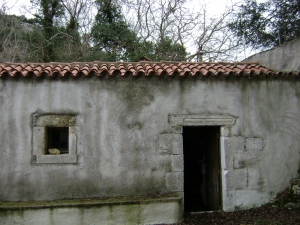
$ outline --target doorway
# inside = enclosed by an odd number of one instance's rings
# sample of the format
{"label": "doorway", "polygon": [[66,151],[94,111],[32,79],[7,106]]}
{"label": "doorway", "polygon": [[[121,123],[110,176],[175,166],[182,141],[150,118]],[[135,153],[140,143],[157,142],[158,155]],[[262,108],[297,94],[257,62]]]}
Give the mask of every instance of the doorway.
{"label": "doorway", "polygon": [[184,164],[184,207],[186,212],[205,211],[217,210],[221,209],[221,177],[220,172],[221,168],[220,157],[220,126],[202,126],[196,127],[189,126],[191,127],[183,127],[183,142]]}

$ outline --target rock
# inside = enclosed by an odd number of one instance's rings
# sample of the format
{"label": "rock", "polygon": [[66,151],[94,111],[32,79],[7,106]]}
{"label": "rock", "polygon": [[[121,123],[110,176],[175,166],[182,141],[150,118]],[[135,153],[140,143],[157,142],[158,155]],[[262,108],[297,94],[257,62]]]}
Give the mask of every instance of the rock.
{"label": "rock", "polygon": [[299,195],[300,197],[300,179],[298,178],[293,178],[290,183],[290,188],[294,195]]}
{"label": "rock", "polygon": [[48,149],[49,154],[54,155],[60,154],[60,150],[56,148],[50,148],[52,149]]}
{"label": "rock", "polygon": [[290,208],[297,208],[297,204],[290,202],[286,204],[285,207]]}

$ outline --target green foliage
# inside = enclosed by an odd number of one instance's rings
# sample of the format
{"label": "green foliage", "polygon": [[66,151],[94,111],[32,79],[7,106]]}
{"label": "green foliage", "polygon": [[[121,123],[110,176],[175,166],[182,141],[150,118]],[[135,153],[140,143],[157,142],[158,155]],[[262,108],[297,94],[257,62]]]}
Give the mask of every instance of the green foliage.
{"label": "green foliage", "polygon": [[158,60],[177,61],[181,61],[185,60],[187,53],[185,47],[177,43],[174,43],[170,38],[166,37],[166,38],[157,43],[155,47],[155,58]]}
{"label": "green foliage", "polygon": [[168,37],[163,40],[157,43],[152,42],[148,41],[140,41],[135,43],[130,50],[128,55],[128,59],[131,61],[137,61],[144,55],[145,55],[154,61],[159,61],[163,60],[168,61],[183,61],[186,59],[187,53],[185,47],[177,43],[175,43]]}
{"label": "green foliage", "polygon": [[240,7],[240,11],[235,15],[234,20],[229,26],[234,33],[240,38],[245,40],[246,44],[255,47],[260,47],[264,48],[271,47],[287,42],[300,37],[300,0],[269,0],[265,2],[259,3],[255,0],[244,0],[244,3]]}
{"label": "green foliage", "polygon": [[149,41],[145,41],[137,40],[137,41],[132,44],[134,45],[128,46],[128,50],[127,55],[128,61],[139,61],[140,58],[144,55],[145,55],[151,59],[154,60],[156,60],[155,55],[155,51],[154,49],[155,45],[154,43]]}
{"label": "green foliage", "polygon": [[96,60],[100,60],[103,59],[109,61],[123,60],[127,60],[128,55],[130,50],[138,41],[136,34],[132,31],[122,15],[120,7],[108,0],[98,0],[97,3],[98,8],[98,12],[95,18],[95,22],[91,30],[91,34],[94,46],[92,55],[93,57],[97,56],[102,58]]}

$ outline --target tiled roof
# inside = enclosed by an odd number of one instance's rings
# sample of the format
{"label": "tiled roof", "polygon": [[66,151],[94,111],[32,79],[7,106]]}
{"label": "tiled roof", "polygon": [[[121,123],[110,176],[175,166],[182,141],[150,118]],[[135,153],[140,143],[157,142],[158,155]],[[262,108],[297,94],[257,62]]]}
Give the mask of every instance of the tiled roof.
{"label": "tiled roof", "polygon": [[5,77],[14,77],[18,76],[25,77],[33,76],[38,77],[61,77],[72,76],[76,77],[81,76],[149,76],[231,76],[275,76],[273,77],[281,76],[288,77],[286,76],[300,77],[300,72],[292,72],[286,73],[273,71],[262,66],[257,63],[211,63],[201,62],[197,63],[187,62],[144,62],[136,62],[132,63],[128,62],[97,62],[85,63],[81,62],[77,63],[25,63],[27,64],[10,63],[0,64],[0,78]]}

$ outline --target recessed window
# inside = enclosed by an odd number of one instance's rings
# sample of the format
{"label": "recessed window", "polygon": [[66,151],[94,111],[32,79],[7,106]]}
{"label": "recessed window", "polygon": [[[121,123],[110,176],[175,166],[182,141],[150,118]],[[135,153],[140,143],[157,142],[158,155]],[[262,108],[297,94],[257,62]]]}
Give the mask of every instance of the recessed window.
{"label": "recessed window", "polygon": [[47,143],[46,154],[51,154],[49,155],[58,154],[68,154],[69,152],[69,142],[68,138],[69,136],[69,127],[47,127],[46,133],[47,137]]}
{"label": "recessed window", "polygon": [[77,140],[79,126],[78,128],[77,124],[77,115],[51,114],[33,114],[33,162],[37,164],[72,164],[77,163]]}

